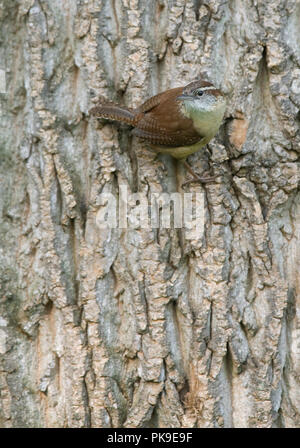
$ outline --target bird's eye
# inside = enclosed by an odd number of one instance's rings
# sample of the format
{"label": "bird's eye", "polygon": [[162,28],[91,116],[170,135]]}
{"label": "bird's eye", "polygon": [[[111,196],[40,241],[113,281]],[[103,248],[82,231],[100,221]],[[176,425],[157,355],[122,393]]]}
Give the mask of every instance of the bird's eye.
{"label": "bird's eye", "polygon": [[198,90],[196,93],[196,95],[200,97],[201,96],[202,96],[204,92],[202,90]]}

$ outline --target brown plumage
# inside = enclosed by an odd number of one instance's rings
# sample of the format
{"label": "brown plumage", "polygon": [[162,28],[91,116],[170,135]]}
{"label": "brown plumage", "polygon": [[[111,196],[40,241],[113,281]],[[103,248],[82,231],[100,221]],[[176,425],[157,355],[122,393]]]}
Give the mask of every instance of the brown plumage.
{"label": "brown plumage", "polygon": [[[124,122],[134,127],[132,133],[147,142],[155,151],[169,154],[180,160],[185,160],[188,155],[197,151],[211,140],[216,133],[221,123],[225,109],[225,99],[220,91],[207,81],[197,80],[184,87],[180,87],[168,90],[152,97],[135,109],[106,102],[91,109],[90,114],[100,118],[104,118]],[[184,161],[187,168],[197,180],[205,181],[204,177],[200,179]]]}
{"label": "brown plumage", "polygon": [[[124,106],[119,106],[112,103],[106,103],[95,107],[90,110],[90,114],[101,117],[124,122],[134,127],[133,134],[154,145],[170,147],[175,147],[196,144],[202,137],[195,129],[193,125],[193,121],[182,114],[180,110],[181,104],[175,99],[183,93],[184,88],[180,87],[165,91],[149,99],[136,109],[131,109]],[[203,82],[206,87],[211,83]]]}

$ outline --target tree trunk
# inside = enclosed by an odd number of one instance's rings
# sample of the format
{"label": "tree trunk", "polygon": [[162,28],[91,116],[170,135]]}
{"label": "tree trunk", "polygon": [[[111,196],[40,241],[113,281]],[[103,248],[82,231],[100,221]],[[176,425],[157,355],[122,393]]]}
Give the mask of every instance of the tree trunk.
{"label": "tree trunk", "polygon": [[[4,427],[294,427],[300,426],[299,370],[300,366],[299,269],[300,207],[299,203],[300,7],[299,0],[70,0],[65,2],[49,0],[1,0],[0,5],[0,156],[1,163],[0,230],[0,425]],[[87,114],[100,97],[134,107],[156,93],[191,82],[201,75],[221,89],[229,99],[226,115],[218,136],[203,150],[188,158],[195,171],[218,174],[217,180],[207,185],[192,184],[181,188],[182,178],[189,178],[169,156],[158,156],[147,149],[144,143],[131,137],[129,129],[111,122],[98,122]],[[137,197],[150,202],[153,193],[197,194],[205,225],[190,237],[186,229],[159,225],[147,227],[132,224]],[[122,223],[104,229],[99,219],[114,206],[120,219],[124,191],[132,199]],[[104,193],[112,200],[105,206]]]}

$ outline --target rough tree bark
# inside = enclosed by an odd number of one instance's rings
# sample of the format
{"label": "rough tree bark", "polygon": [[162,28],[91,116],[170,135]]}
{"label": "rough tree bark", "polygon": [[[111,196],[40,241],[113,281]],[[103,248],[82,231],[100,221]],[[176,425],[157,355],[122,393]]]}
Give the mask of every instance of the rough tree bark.
{"label": "rough tree bark", "polygon": [[[2,82],[0,132],[1,188],[0,311],[0,425],[6,427],[295,427],[300,425],[299,369],[300,365],[299,272],[300,205],[298,188],[300,80],[300,1],[294,0],[70,0],[0,0],[0,69]],[[144,144],[131,138],[128,129],[88,118],[88,111],[100,96],[134,107],[156,92],[188,83],[201,73],[221,88],[228,97],[226,117],[218,135],[207,149],[188,158],[198,172],[211,168],[221,177],[207,186],[190,185],[186,191],[205,192],[205,232],[201,237],[186,241],[177,229],[124,229],[98,230],[96,219],[102,192],[111,192],[118,198],[118,187],[125,184],[130,192],[176,192],[176,163],[167,157],[156,157]]]}

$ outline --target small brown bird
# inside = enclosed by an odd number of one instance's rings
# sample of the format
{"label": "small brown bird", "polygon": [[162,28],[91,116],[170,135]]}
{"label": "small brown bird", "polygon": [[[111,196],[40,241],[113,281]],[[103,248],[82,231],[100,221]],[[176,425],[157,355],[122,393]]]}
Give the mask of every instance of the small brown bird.
{"label": "small brown bird", "polygon": [[197,80],[184,87],[173,88],[150,98],[136,109],[129,108],[111,103],[100,104],[90,110],[90,114],[97,117],[124,122],[134,127],[132,133],[147,142],[153,150],[170,155],[183,162],[185,166],[194,177],[194,181],[203,182],[211,182],[216,177],[201,177],[197,175],[186,161],[186,157],[202,148],[216,135],[223,119],[226,106],[225,96],[209,82],[202,80]]}

